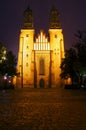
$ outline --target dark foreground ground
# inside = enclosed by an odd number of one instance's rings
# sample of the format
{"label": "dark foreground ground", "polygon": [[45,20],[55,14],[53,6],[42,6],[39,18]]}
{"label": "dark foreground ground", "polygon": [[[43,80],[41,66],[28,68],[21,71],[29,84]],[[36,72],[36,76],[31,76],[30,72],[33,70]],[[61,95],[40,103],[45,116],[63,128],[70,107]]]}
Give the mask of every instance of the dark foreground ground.
{"label": "dark foreground ground", "polygon": [[58,88],[60,89],[27,89],[9,90],[5,91],[7,92],[1,91],[0,92],[0,130],[86,130],[86,91],[80,90],[66,90],[62,88]]}

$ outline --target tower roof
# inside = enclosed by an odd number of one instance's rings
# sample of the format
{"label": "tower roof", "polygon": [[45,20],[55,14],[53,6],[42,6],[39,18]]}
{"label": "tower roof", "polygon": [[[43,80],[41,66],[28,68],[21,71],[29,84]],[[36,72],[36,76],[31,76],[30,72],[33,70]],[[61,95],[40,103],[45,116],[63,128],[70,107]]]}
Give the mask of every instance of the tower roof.
{"label": "tower roof", "polygon": [[23,29],[32,29],[33,27],[33,16],[32,11],[29,6],[25,9],[24,14],[24,20]]}
{"label": "tower roof", "polygon": [[31,13],[32,15],[32,11],[29,6],[25,9],[24,14],[25,15],[27,13]]}
{"label": "tower roof", "polygon": [[50,11],[50,20],[49,18],[50,22],[50,28],[54,29],[57,28],[55,29],[60,28],[61,28],[59,17],[59,11],[54,7],[56,6],[52,6],[51,10]]}
{"label": "tower roof", "polygon": [[55,7],[54,5],[53,5],[50,11],[50,12],[54,12],[55,14],[55,12],[59,14],[59,12]]}

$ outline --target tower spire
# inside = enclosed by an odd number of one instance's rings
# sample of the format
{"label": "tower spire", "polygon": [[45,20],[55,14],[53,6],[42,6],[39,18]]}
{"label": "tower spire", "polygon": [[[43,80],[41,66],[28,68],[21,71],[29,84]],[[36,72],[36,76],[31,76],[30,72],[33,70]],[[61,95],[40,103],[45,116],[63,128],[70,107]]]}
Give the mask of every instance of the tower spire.
{"label": "tower spire", "polygon": [[50,11],[50,18],[49,16],[50,20],[49,18],[50,22],[50,28],[53,29],[61,28],[59,17],[59,13],[57,9],[56,9],[54,5]]}
{"label": "tower spire", "polygon": [[33,16],[32,11],[29,6],[28,6],[26,10],[24,12],[24,20],[23,27],[21,28],[26,29],[33,29]]}

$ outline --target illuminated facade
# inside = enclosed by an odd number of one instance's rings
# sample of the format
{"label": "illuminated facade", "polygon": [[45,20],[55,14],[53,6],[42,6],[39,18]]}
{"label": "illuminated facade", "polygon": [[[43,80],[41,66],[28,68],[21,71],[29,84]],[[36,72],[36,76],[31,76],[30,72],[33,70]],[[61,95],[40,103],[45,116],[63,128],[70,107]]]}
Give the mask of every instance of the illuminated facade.
{"label": "illuminated facade", "polygon": [[19,77],[17,77],[17,86],[24,87],[28,87],[32,88],[36,87],[38,88],[43,87],[47,88],[50,87],[54,87],[58,86],[61,82],[60,77],[59,75],[61,71],[60,68],[61,60],[64,56],[64,41],[62,31],[62,27],[61,29],[59,18],[59,14],[57,10],[53,7],[50,12],[50,19],[49,35],[47,38],[45,34],[42,29],[36,38],[35,39],[35,32],[33,24],[33,19],[32,10],[29,8],[26,9],[24,13],[24,23],[21,30],[20,37],[19,47],[18,58],[18,64],[17,68],[19,73],[20,73]]}

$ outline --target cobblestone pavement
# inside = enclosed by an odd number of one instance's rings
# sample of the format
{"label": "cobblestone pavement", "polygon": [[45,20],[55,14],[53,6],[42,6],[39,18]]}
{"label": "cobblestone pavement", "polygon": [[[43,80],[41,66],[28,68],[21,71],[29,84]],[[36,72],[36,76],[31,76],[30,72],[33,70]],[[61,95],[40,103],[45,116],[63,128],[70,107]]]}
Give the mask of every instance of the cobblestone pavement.
{"label": "cobblestone pavement", "polygon": [[66,90],[62,88],[56,89],[32,89],[27,88],[27,89],[10,90],[4,91],[0,91],[0,130],[86,130],[86,91],[80,90]]}

